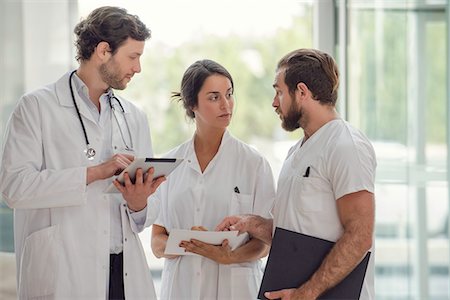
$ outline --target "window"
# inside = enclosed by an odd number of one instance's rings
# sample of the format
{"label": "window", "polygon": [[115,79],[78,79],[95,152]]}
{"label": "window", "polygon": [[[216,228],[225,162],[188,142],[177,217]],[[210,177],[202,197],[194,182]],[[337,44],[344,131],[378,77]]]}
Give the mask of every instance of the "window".
{"label": "window", "polygon": [[[446,96],[447,36],[444,1],[347,1],[347,49],[341,43],[338,50],[347,52],[346,92],[348,99],[346,104],[348,120],[364,131],[374,143],[378,161],[376,192],[377,213],[376,218],[376,269],[375,282],[377,299],[446,299],[449,295],[448,269],[449,265],[448,205],[447,160],[448,146],[446,126],[448,121]],[[343,3],[337,0],[339,8]]]}

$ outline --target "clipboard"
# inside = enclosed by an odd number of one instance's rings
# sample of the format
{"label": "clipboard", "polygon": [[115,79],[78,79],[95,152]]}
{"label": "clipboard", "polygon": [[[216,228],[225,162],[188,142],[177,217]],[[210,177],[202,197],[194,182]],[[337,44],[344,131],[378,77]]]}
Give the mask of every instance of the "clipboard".
{"label": "clipboard", "polygon": [[[129,175],[132,182],[134,182],[136,170],[140,168],[145,172],[144,177],[147,175],[146,172],[150,167],[154,167],[154,178],[162,176],[167,176],[184,160],[180,158],[137,158],[118,175],[117,179],[120,183],[124,184],[124,175],[127,171]],[[104,192],[107,193],[119,193],[119,192],[112,182]]]}
{"label": "clipboard", "polygon": [[[335,243],[330,241],[276,227],[267,263],[258,295],[258,299],[267,299],[264,295],[265,292],[279,290],[287,288],[296,288],[309,279],[314,272],[318,269],[324,259]],[[359,299],[366,271],[371,253],[369,251],[363,259],[347,277],[342,280],[339,284],[322,294],[318,299],[343,299],[347,300],[352,299]]]}

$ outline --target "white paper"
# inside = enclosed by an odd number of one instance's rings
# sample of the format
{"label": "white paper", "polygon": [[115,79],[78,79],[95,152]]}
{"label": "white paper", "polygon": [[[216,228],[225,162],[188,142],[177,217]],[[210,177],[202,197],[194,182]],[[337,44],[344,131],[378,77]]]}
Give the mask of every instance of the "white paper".
{"label": "white paper", "polygon": [[215,245],[220,245],[224,239],[228,240],[230,248],[233,250],[245,243],[248,239],[248,234],[244,233],[238,236],[238,231],[202,231],[192,230],[172,229],[170,232],[169,237],[166,244],[166,248],[164,253],[168,255],[198,255],[191,252],[185,252],[185,248],[179,247],[180,241],[188,241],[192,239],[196,239],[201,241],[207,243]]}

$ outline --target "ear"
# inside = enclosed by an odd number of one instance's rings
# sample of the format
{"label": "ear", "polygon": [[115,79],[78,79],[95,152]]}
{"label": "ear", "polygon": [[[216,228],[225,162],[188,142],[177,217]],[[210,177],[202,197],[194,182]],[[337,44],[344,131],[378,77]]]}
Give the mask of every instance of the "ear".
{"label": "ear", "polygon": [[296,94],[296,98],[302,100],[304,100],[310,93],[310,92],[306,84],[302,82],[299,82],[297,85]]}
{"label": "ear", "polygon": [[295,97],[296,101],[300,101],[304,100],[306,96],[308,91],[309,91],[307,86],[303,82],[299,82],[298,84],[297,82],[297,88],[295,91]]}
{"label": "ear", "polygon": [[108,43],[104,41],[103,41],[99,43],[95,49],[95,55],[103,62],[107,61],[111,56],[111,50]]}

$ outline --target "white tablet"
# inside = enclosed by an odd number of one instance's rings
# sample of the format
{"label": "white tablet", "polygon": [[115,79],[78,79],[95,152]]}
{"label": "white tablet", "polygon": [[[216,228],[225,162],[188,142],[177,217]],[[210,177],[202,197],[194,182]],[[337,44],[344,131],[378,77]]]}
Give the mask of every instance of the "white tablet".
{"label": "white tablet", "polygon": [[[147,173],[146,173],[149,168],[152,167],[154,168],[154,172],[153,177],[156,178],[162,176],[167,176],[184,160],[180,158],[136,158],[133,162],[118,175],[117,179],[120,183],[124,184],[124,175],[127,171],[129,175],[132,182],[134,182],[137,169],[141,168],[144,172],[144,178],[146,177]],[[105,191],[105,193],[117,193],[119,192],[112,183]]]}

